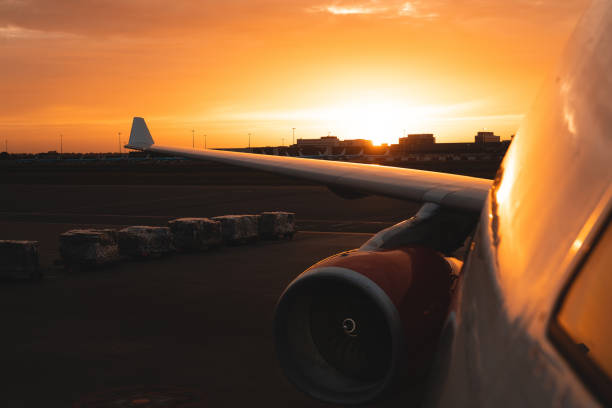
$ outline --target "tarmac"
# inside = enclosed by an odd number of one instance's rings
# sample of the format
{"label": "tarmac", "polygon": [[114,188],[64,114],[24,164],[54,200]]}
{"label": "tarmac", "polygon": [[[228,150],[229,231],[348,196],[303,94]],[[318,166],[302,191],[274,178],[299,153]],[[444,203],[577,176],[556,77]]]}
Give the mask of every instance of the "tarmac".
{"label": "tarmac", "polygon": [[[282,375],[273,350],[272,319],[275,303],[288,283],[314,262],[341,251],[356,248],[377,231],[412,216],[419,205],[378,197],[347,201],[319,186],[234,186],[25,185],[1,185],[0,208],[0,239],[28,239],[40,241],[43,279],[36,282],[0,282],[1,318],[4,328],[0,341],[2,367],[0,405],[4,407],[75,407],[136,406],[111,404],[143,390],[152,395],[174,395],[184,406],[197,407],[289,406],[294,407],[329,407],[298,392]],[[125,262],[90,271],[67,273],[58,264],[58,235],[69,229],[87,227],[121,227],[129,225],[163,225],[172,218],[278,211],[296,211],[299,231],[291,241],[264,241],[251,245],[227,247],[196,254],[176,254],[154,260]],[[410,405],[409,397],[403,394],[371,406],[390,407]]]}

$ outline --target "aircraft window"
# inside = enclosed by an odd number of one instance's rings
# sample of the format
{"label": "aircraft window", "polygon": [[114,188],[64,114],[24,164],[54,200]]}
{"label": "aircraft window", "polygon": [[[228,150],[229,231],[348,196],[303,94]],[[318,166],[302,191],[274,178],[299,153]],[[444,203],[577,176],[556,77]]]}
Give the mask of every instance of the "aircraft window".
{"label": "aircraft window", "polygon": [[585,381],[599,397],[608,403],[612,403],[612,331],[612,321],[610,317],[612,309],[612,226],[609,222],[603,233],[602,233],[563,294],[558,305],[556,315],[551,323],[550,332],[552,339]]}

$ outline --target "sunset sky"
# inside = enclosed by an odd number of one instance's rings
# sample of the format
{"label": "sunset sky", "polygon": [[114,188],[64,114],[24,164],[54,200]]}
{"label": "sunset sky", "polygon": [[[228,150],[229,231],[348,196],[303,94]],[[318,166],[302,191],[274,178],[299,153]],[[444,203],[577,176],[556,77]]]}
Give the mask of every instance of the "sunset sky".
{"label": "sunset sky", "polygon": [[550,74],[588,0],[416,0],[412,1],[258,0],[197,1],[125,0],[67,1],[39,0],[0,0],[0,143],[7,139],[10,152],[33,152],[59,150],[59,135],[63,133],[64,151],[118,151],[118,131],[126,143],[133,116],[144,116],[157,143],[191,146],[193,128],[200,148],[203,134],[207,134],[208,147],[243,147],[251,133],[253,146],[290,144],[294,126],[298,137],[317,137],[331,133],[343,139],[368,138],[377,143],[395,143],[403,133],[434,132],[439,141],[473,141],[473,135],[484,127],[506,138],[516,131],[546,75]]}

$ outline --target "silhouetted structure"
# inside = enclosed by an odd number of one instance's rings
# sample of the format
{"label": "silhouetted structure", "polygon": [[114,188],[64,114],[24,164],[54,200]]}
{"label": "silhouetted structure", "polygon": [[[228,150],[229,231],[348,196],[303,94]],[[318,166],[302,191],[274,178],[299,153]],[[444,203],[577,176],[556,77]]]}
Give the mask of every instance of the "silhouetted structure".
{"label": "silhouetted structure", "polygon": [[494,132],[490,132],[482,131],[477,133],[475,137],[475,143],[479,144],[482,143],[499,143],[500,141],[500,136],[494,135]]}
{"label": "silhouetted structure", "polygon": [[430,145],[436,143],[435,138],[433,134],[410,134],[407,136],[399,139],[399,145],[410,145],[412,146],[417,145]]}
{"label": "silhouetted structure", "polygon": [[367,139],[348,139],[350,140],[345,140],[339,141],[339,146],[344,147],[358,147],[363,148],[372,147],[373,145],[372,141]]}
{"label": "silhouetted structure", "polygon": [[337,136],[324,136],[317,139],[308,139],[298,138],[296,145],[299,147],[307,146],[326,147],[331,147],[338,146],[340,141]]}

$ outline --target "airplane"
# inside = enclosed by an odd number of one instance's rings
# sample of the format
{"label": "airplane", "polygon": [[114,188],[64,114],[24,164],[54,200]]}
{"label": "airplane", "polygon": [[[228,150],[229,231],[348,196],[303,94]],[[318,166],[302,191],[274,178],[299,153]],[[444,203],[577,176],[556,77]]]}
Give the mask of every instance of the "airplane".
{"label": "airplane", "polygon": [[355,154],[349,154],[344,157],[346,157],[350,159],[359,158],[360,158],[364,156],[364,149],[362,148]]}
{"label": "airplane", "polygon": [[337,154],[333,154],[330,147],[328,146],[325,151],[325,153],[319,152],[315,155],[304,155],[301,149],[298,152],[298,157],[303,158],[315,159],[332,160],[343,160],[359,158],[363,155],[363,149],[357,154],[346,154],[346,147],[341,152]]}
{"label": "airplane", "polygon": [[364,153],[364,149],[362,148],[356,153],[352,153],[347,154],[346,152],[346,148],[345,148],[337,155],[335,155],[331,156],[332,159],[337,160],[352,160],[359,159],[365,157]]}
{"label": "airplane", "polygon": [[383,154],[379,154],[365,155],[364,157],[369,161],[374,161],[383,159],[386,161],[392,160],[391,152],[388,148]]}
{"label": "airplane", "polygon": [[134,117],[128,148],[220,162],[309,179],[334,188],[423,202],[421,210],[413,217],[378,233],[361,247],[319,261],[296,278],[281,295],[276,308],[274,322],[275,345],[279,363],[287,378],[300,390],[320,400],[343,404],[360,404],[377,400],[412,386],[421,392],[420,403],[427,407],[473,407],[612,406],[612,325],[608,316],[612,311],[612,52],[612,0],[595,0],[579,23],[555,75],[550,78],[514,138],[494,180],[374,165],[161,146],[155,143],[143,119]]}
{"label": "airplane", "polygon": [[301,149],[299,150],[298,151],[298,157],[303,158],[315,159],[319,159],[325,157],[326,157],[323,153],[319,152],[315,155],[304,155]]}

